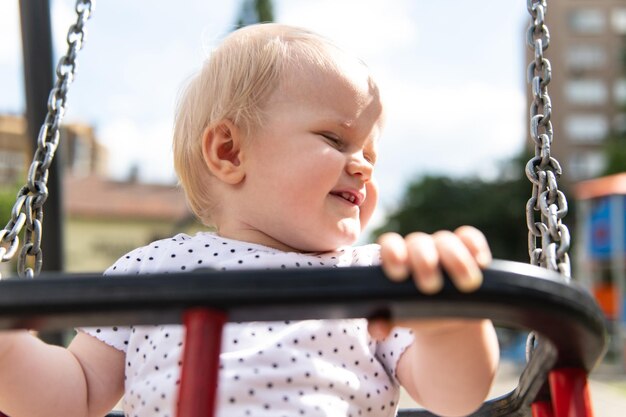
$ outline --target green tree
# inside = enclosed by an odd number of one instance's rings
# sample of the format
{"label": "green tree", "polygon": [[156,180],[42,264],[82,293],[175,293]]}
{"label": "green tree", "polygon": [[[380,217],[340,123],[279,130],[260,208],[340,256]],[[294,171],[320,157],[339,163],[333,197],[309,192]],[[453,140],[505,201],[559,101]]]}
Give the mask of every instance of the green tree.
{"label": "green tree", "polygon": [[9,220],[10,218],[13,206],[15,204],[18,187],[2,186],[0,189],[0,227],[4,228]]}
{"label": "green tree", "polygon": [[[611,132],[605,140],[605,145],[604,150],[606,167],[602,173],[604,175],[609,175],[619,173],[626,172],[626,129],[622,128],[623,129],[616,129]],[[620,109],[622,114],[626,115],[626,104],[623,104]],[[624,54],[626,57],[626,48],[624,48]]]}
{"label": "green tree", "polygon": [[[526,152],[502,165],[500,178],[494,181],[485,181],[478,179],[455,179],[442,176],[425,176],[410,184],[399,207],[388,218],[386,223],[374,232],[375,237],[386,231],[394,231],[404,235],[417,230],[429,233],[444,229],[452,230],[461,225],[468,224],[476,227],[486,234],[495,258],[528,262],[528,233],[525,210],[526,204],[531,194],[532,186],[524,174],[524,167],[530,157]],[[574,218],[570,212],[566,224]]]}
{"label": "green tree", "polygon": [[[3,229],[8,223],[11,217],[12,210],[16,200],[17,193],[21,186],[16,185],[14,186],[4,185],[0,187],[0,229]],[[6,268],[6,270],[11,271],[15,271],[16,267],[15,265],[17,256],[13,258],[13,259]]]}
{"label": "green tree", "polygon": [[605,149],[605,157],[606,165],[602,175],[608,175],[626,172],[626,130],[620,133],[614,132],[604,141],[606,142]]}
{"label": "green tree", "polygon": [[252,24],[263,22],[274,22],[274,8],[271,0],[244,0],[237,22],[236,27],[239,28]]}

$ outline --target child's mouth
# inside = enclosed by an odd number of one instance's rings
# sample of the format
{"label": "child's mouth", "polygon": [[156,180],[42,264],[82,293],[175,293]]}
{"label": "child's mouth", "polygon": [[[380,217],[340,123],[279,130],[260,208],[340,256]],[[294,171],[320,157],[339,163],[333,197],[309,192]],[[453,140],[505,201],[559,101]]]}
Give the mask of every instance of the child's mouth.
{"label": "child's mouth", "polygon": [[347,191],[338,191],[336,192],[331,192],[330,194],[334,196],[342,199],[347,202],[352,204],[358,206],[362,203],[363,198],[359,195],[355,193]]}

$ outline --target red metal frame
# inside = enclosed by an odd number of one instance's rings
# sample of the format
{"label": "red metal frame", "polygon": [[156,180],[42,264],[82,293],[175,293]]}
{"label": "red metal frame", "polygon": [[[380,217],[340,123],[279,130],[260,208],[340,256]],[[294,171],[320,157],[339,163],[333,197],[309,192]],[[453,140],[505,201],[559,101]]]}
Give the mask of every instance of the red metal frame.
{"label": "red metal frame", "polygon": [[533,417],[593,417],[593,412],[587,378],[587,374],[583,369],[573,368],[564,368],[551,371],[548,376],[551,397],[551,401],[538,401],[532,404],[531,408]]}
{"label": "red metal frame", "polygon": [[226,321],[226,316],[223,312],[202,308],[194,308],[185,312],[183,319],[186,331],[182,370],[178,401],[177,417],[213,417],[216,405],[218,376],[222,329]]}
{"label": "red metal frame", "polygon": [[532,417],[554,417],[552,407],[552,403],[548,401],[537,401],[533,403],[532,402],[531,407]]}
{"label": "red metal frame", "polygon": [[587,375],[585,371],[581,369],[569,368],[555,369],[549,373],[549,381],[554,413],[554,417],[593,417],[593,412],[590,399],[589,386],[587,380]]}

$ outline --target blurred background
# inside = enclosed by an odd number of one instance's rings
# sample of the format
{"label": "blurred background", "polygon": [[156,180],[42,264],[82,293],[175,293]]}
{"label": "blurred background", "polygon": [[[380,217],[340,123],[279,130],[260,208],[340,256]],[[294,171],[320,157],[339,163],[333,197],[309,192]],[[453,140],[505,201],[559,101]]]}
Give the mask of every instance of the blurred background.
{"label": "blurred background", "polygon": [[[77,75],[71,89],[58,152],[60,215],[45,218],[44,228],[59,225],[59,251],[52,269],[71,271],[102,271],[128,250],[179,232],[201,230],[185,203],[172,169],[171,136],[177,93],[221,39],[238,26],[263,21],[273,21],[305,26],[327,36],[365,60],[377,79],[388,107],[388,124],[382,138],[376,175],[382,192],[378,213],[362,238],[369,242],[383,231],[433,231],[469,223],[482,229],[490,240],[495,257],[528,262],[525,206],[532,188],[523,171],[534,150],[528,136],[529,104],[526,70],[531,54],[526,44],[526,30],[530,21],[525,0],[440,1],[378,0],[233,0],[137,1],[109,0],[99,2],[88,25],[86,44],[80,54]],[[594,293],[612,327],[611,349],[605,360],[611,369],[624,371],[626,309],[625,305],[626,139],[626,3],[622,0],[549,0],[547,20],[552,38],[546,54],[554,73],[548,90],[552,99],[555,140],[551,150],[564,169],[559,187],[568,195],[570,212],[564,220],[573,235],[573,276]],[[8,221],[17,191],[24,183],[33,152],[28,124],[20,7],[49,3],[52,61],[65,54],[67,29],[75,20],[73,0],[25,1],[7,0],[0,2],[0,222]],[[523,336],[503,329],[500,337],[512,361],[523,361]],[[4,276],[13,274],[14,265],[2,263],[0,269]]]}
{"label": "blurred background", "polygon": [[[64,270],[103,270],[125,251],[188,226],[196,228],[177,189],[172,165],[171,138],[173,115],[179,90],[223,37],[239,25],[268,20],[306,26],[327,36],[366,61],[379,83],[388,107],[388,124],[381,141],[380,157],[376,175],[381,187],[380,210],[362,240],[371,240],[376,229],[385,225],[390,214],[402,207],[405,193],[411,183],[419,184],[425,175],[467,180],[493,181],[525,147],[525,60],[524,33],[528,20],[525,1],[504,2],[492,0],[475,4],[459,1],[432,2],[334,1],[199,1],[173,2],[168,0],[127,2],[119,0],[99,2],[88,24],[86,43],[80,54],[78,71],[70,90],[62,143],[57,154],[63,165],[65,232]],[[3,185],[22,185],[32,155],[23,116],[26,110],[19,1],[13,0],[0,3],[0,92],[0,109],[3,153],[0,180]],[[75,21],[73,0],[49,0],[52,26],[53,62],[65,53],[67,28]],[[434,204],[450,192],[438,186],[443,194],[434,197]],[[422,215],[428,227],[443,227]],[[23,140],[5,139],[5,135],[19,135]],[[452,225],[465,220],[452,218],[446,220]],[[522,213],[525,202],[514,209]],[[267,15],[259,16],[257,6]],[[521,171],[509,175],[521,177]],[[518,229],[524,234],[523,222]]]}

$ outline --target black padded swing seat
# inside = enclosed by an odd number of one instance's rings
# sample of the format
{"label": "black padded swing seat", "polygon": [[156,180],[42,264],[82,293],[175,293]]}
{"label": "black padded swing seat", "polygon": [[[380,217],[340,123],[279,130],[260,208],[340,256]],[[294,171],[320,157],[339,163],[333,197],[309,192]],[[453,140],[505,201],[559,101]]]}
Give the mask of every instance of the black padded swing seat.
{"label": "black padded swing seat", "polygon": [[[379,267],[364,267],[300,270],[203,271],[175,274],[156,274],[149,276],[111,276],[104,279],[100,274],[68,276],[61,274],[46,274],[32,280],[0,280],[0,329],[25,328],[43,330],[89,326],[181,323],[183,310],[193,307],[206,307],[226,312],[230,321],[261,321],[373,317],[384,314],[395,318],[446,317],[488,318],[497,325],[535,331],[542,339],[521,375],[519,385],[509,394],[488,401],[472,416],[525,416],[531,403],[548,395],[546,381],[548,372],[553,369],[569,367],[582,369],[589,373],[604,354],[608,338],[604,316],[591,296],[577,284],[565,284],[560,275],[542,268],[506,261],[495,261],[484,273],[484,282],[480,289],[470,294],[459,292],[447,280],[442,291],[434,296],[418,293],[411,281],[399,284],[390,282]],[[425,417],[434,415],[424,410],[401,410],[399,417]],[[121,413],[112,412],[108,417],[122,417]]]}

